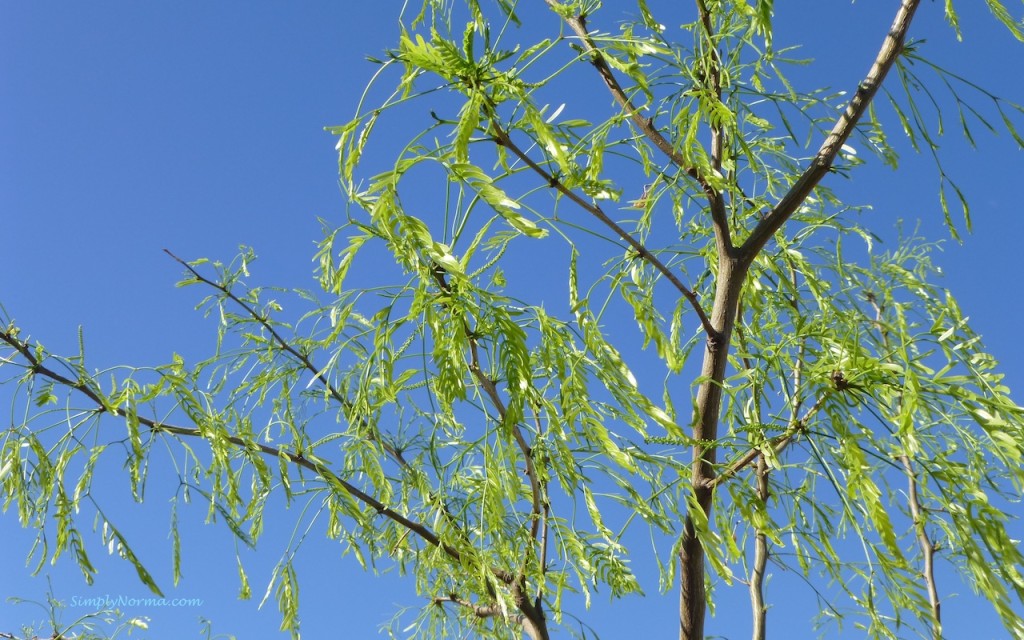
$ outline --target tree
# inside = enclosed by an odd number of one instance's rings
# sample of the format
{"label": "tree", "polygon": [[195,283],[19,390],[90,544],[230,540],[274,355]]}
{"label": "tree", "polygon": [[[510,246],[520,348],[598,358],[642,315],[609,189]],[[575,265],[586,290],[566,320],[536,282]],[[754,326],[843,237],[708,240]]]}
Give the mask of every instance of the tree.
{"label": "tree", "polygon": [[[928,243],[912,235],[887,254],[875,253],[876,237],[829,185],[857,172],[860,148],[896,167],[898,156],[886,133],[894,126],[936,159],[938,124],[926,108],[957,108],[962,129],[999,122],[1016,141],[1019,108],[932,64],[907,34],[919,2],[903,0],[865,79],[847,97],[821,90],[802,92],[786,79],[788,54],[773,47],[772,2],[697,2],[691,13],[640,1],[625,25],[594,2],[483,6],[471,0],[457,10],[432,1],[409,21],[351,122],[337,128],[340,178],[352,207],[347,225],[327,224],[317,257],[321,292],[281,292],[248,286],[251,250],[230,264],[180,260],[187,284],[206,288],[205,308],[219,318],[219,350],[206,361],[134,370],[113,380],[89,369],[83,354],[58,358],[4,317],[5,366],[22,368],[22,391],[39,410],[6,432],[0,464],[6,498],[27,526],[55,520],[54,557],[70,551],[88,579],[93,570],[75,514],[86,498],[96,504],[101,538],[135,566],[143,583],[161,591],[115,523],[104,517],[93,475],[102,464],[124,464],[132,493],[142,499],[149,462],[168,444],[183,467],[182,501],[197,493],[245,544],[254,544],[264,529],[264,507],[274,495],[317,497],[329,519],[325,534],[342,542],[364,565],[384,561],[411,573],[426,601],[415,630],[426,638],[462,629],[501,637],[516,628],[536,640],[573,625],[562,617],[564,599],[602,589],[622,597],[642,590],[628,560],[639,553],[635,530],[647,527],[665,587],[679,590],[680,638],[702,638],[715,590],[742,581],[750,588],[754,638],[766,636],[768,561],[797,570],[819,589],[823,620],[862,625],[870,637],[942,636],[936,562],[950,566],[992,603],[1010,631],[1024,633],[1014,602],[1024,598],[1020,551],[1008,532],[1004,501],[1020,493],[1024,418],[953,298],[933,285]],[[286,556],[273,585],[285,628],[298,629],[297,576]],[[375,130],[425,120],[384,171],[375,152]],[[63,394],[82,406],[66,432],[38,428]],[[348,288],[346,277],[384,255],[396,266],[371,285]],[[939,164],[939,206],[956,235],[947,200],[967,202]],[[529,280],[513,264],[517,251],[544,258],[544,274]],[[533,42],[509,42],[540,22],[560,32]],[[1001,3],[988,7],[1019,40],[1022,34]],[[398,73],[393,92],[374,102],[380,81]],[[545,101],[591,117],[566,120]],[[692,19],[675,38],[661,25]],[[125,425],[114,437],[100,423]]]}

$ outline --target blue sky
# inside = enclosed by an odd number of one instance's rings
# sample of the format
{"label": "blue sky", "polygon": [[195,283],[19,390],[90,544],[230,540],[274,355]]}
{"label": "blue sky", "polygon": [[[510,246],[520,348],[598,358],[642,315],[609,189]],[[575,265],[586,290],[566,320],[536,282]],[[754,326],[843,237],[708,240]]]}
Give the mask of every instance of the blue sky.
{"label": "blue sky", "polygon": [[[0,6],[0,301],[25,330],[57,354],[75,352],[78,326],[84,327],[90,367],[164,363],[174,351],[196,360],[213,349],[214,326],[193,310],[197,293],[172,287],[181,271],[162,251],[165,247],[186,258],[232,259],[240,244],[254,246],[260,257],[254,274],[261,283],[312,288],[313,244],[320,236],[318,217],[341,222],[345,205],[337,184],[335,141],[323,128],[350,119],[363,86],[375,68],[363,59],[397,43],[398,1],[311,3],[5,3]],[[955,132],[943,140],[942,158],[973,204],[975,232],[936,257],[954,294],[1004,368],[1011,389],[1024,389],[1024,351],[1019,336],[1022,213],[1019,194],[1022,154],[1009,140],[979,134],[979,150],[971,150]],[[273,637],[278,621],[274,602],[255,610],[272,567],[291,533],[291,522],[266,538],[258,553],[245,555],[256,600],[238,603],[232,541],[224,527],[202,526],[205,508],[186,510],[186,576],[173,597],[203,599],[204,606],[133,611],[153,618],[154,637],[191,637],[199,615],[213,619],[216,629],[246,638]],[[300,556],[303,632],[306,637],[369,637],[402,606],[418,605],[410,584],[394,576],[370,577],[330,544],[311,539]],[[777,44],[801,44],[816,64],[793,75],[806,87],[823,84],[851,90],[864,72],[891,18],[892,3],[799,0],[779,4]],[[960,0],[965,42],[958,44],[941,20],[941,3],[923,2],[913,37],[928,39],[926,53],[1008,99],[1024,104],[1024,88],[1015,74],[1024,62],[1024,50],[976,3]],[[905,152],[900,173],[868,165],[849,186],[832,176],[831,187],[876,207],[869,224],[892,239],[896,220],[921,221],[925,235],[945,239],[935,198],[936,178],[930,159]],[[160,583],[170,585],[167,499],[172,492],[153,491],[144,507],[128,503],[126,488],[111,476],[109,492]],[[607,607],[601,599],[585,617],[609,639],[630,637],[638,614],[653,635],[672,634],[674,597],[649,588],[648,598]],[[129,568],[104,556],[95,542],[92,549],[101,572],[95,588],[88,590],[69,561],[47,568],[57,598],[147,595]],[[42,597],[46,581],[28,578],[23,564],[31,539],[6,513],[0,520],[5,552],[0,558],[0,596]],[[1002,637],[990,611],[970,599],[965,587],[944,605],[951,637],[972,628],[974,637]],[[743,616],[721,615],[708,628],[731,638],[746,637],[746,594],[735,594]],[[39,616],[39,611],[0,603],[0,632]],[[10,388],[0,388],[0,408],[10,406]]]}

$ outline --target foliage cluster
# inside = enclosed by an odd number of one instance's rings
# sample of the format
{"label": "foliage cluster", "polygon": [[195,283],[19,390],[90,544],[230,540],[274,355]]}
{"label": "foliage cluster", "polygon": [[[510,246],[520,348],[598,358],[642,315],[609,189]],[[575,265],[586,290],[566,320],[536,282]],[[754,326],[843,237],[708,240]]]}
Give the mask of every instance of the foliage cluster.
{"label": "foliage cluster", "polygon": [[[393,567],[410,574],[426,603],[412,624],[393,634],[507,636],[512,628],[540,640],[558,628],[590,638],[587,622],[565,615],[580,594],[586,607],[597,589],[614,597],[679,588],[680,639],[704,638],[704,614],[725,588],[749,587],[755,639],[765,635],[770,563],[806,578],[821,624],[850,625],[872,638],[942,637],[937,562],[949,566],[994,606],[1009,631],[1023,637],[1024,557],[1009,532],[1007,501],[1018,499],[1024,482],[1024,417],[953,297],[935,285],[930,244],[913,233],[884,253],[854,204],[846,203],[821,180],[854,175],[868,153],[897,167],[893,128],[935,159],[945,111],[952,107],[966,136],[978,125],[1021,139],[1013,125],[1021,109],[928,62],[920,44],[905,39],[919,2],[903,0],[867,77],[850,93],[800,89],[786,74],[796,53],[774,45],[772,0],[698,0],[691,11],[638,0],[628,20],[595,0],[450,4],[428,0],[404,25],[350,122],[336,127],[340,177],[350,204],[347,224],[328,222],[317,256],[320,292],[266,289],[251,285],[249,249],[230,264],[180,260],[186,279],[210,293],[201,305],[219,327],[218,350],[204,362],[90,371],[84,354],[59,358],[3,317],[3,361],[28,402],[23,419],[5,432],[0,458],[4,500],[24,525],[41,528],[38,563],[71,553],[88,581],[94,572],[76,513],[88,504],[98,534],[156,594],[161,590],[103,508],[93,475],[101,464],[123,465],[134,497],[144,499],[151,460],[164,448],[175,465],[181,502],[199,496],[245,545],[254,546],[266,527],[265,507],[275,494],[323,516],[325,532],[365,567]],[[298,581],[289,551],[266,593],[280,604],[283,628],[298,632]],[[955,236],[950,199],[969,212],[963,193],[937,163],[940,206]],[[387,168],[381,169],[382,135],[418,122]],[[640,584],[630,563],[649,560],[661,569],[659,585]],[[1020,28],[997,0],[987,6],[1020,39]],[[175,580],[181,573],[176,517],[172,529]],[[248,576],[239,560],[240,596],[251,597]],[[946,16],[958,28],[953,2],[945,3]]]}

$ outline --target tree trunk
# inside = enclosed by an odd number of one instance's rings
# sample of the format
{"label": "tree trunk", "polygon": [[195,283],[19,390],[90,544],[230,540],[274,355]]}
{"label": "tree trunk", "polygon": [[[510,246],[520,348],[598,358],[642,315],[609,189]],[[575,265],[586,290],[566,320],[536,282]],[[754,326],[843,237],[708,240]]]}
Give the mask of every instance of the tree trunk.
{"label": "tree trunk", "polygon": [[[696,443],[693,450],[692,483],[696,504],[691,504],[689,509],[698,508],[710,519],[713,489],[710,484],[714,477],[717,433],[722,399],[722,385],[727,367],[729,348],[743,285],[749,262],[740,258],[735,250],[719,245],[719,270],[716,281],[716,290],[711,322],[718,334],[708,338],[701,373],[704,380],[698,390],[693,432]],[[706,607],[704,576],[704,550],[697,533],[694,518],[689,513],[686,517],[680,553],[680,640],[702,640],[704,636],[704,622]]]}

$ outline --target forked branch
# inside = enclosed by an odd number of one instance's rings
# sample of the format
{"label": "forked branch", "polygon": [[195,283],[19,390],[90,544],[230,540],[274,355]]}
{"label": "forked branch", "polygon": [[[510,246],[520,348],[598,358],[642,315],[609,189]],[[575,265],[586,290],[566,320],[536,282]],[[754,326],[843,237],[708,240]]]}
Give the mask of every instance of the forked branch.
{"label": "forked branch", "polygon": [[[726,376],[732,331],[746,274],[756,257],[772,237],[804,202],[828,171],[841,146],[849,137],[900,53],[919,0],[902,0],[893,22],[868,73],[810,164],[780,201],[757,225],[743,244],[735,251],[723,252],[722,236],[718,233],[718,265],[715,300],[712,308],[713,330],[709,335],[720,339],[708,343],[701,371],[704,380],[698,390],[695,404],[693,438],[702,445],[694,447],[693,471],[691,480],[697,507],[703,511],[702,520],[710,520],[714,487],[722,481],[715,477],[716,443],[723,400],[722,389]],[[693,516],[687,514],[679,547],[680,575],[680,640],[698,640],[704,637],[704,625],[706,612],[704,551]],[[724,475],[734,473],[757,458],[758,452],[752,450],[748,458],[731,465]],[[785,446],[788,438],[779,445]]]}

